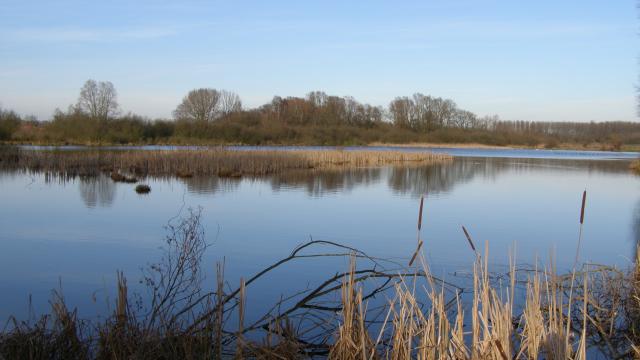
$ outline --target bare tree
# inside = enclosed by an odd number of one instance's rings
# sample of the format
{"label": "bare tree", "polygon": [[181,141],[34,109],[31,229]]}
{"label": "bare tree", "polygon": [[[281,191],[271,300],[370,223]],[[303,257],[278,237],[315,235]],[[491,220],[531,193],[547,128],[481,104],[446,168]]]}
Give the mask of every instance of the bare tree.
{"label": "bare tree", "polygon": [[219,92],[220,95],[218,103],[219,103],[218,107],[220,115],[224,116],[233,113],[238,112],[242,109],[242,104],[240,98],[236,93],[228,91],[223,90]]}
{"label": "bare tree", "polygon": [[199,89],[191,90],[183,99],[174,112],[174,117],[179,120],[184,120],[196,122],[209,122],[214,120],[219,116],[218,109],[221,96],[220,92],[214,89],[208,88],[201,88]]}
{"label": "bare tree", "polygon": [[393,123],[398,127],[409,128],[413,126],[412,122],[412,118],[414,105],[413,101],[407,97],[397,97],[390,103],[389,107],[389,111],[391,114]]}
{"label": "bare tree", "polygon": [[92,118],[97,119],[105,120],[112,116],[117,115],[118,111],[117,94],[114,85],[110,82],[97,82],[91,79],[86,81],[80,92],[77,107],[80,111],[89,114]]}

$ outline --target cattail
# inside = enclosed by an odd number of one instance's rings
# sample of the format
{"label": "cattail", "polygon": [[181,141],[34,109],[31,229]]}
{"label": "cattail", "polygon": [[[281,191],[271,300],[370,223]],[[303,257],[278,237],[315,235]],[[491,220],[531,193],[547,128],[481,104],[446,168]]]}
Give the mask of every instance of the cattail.
{"label": "cattail", "polygon": [[411,267],[416,258],[419,253],[420,250],[423,244],[423,242],[424,241],[420,240],[416,249],[409,263],[409,267],[410,265]]}
{"label": "cattail", "polygon": [[495,343],[500,354],[503,360],[509,360],[509,358],[505,352],[500,340],[496,339],[495,342]]}
{"label": "cattail", "polygon": [[463,225],[462,228],[462,229],[473,251],[476,252],[476,249],[472,240],[472,239],[469,234],[467,230]]}
{"label": "cattail", "polygon": [[215,336],[215,350],[218,359],[222,359],[222,348],[223,326],[223,318],[224,304],[223,300],[224,294],[224,262],[217,262],[217,271],[216,275],[217,279],[216,307],[215,328],[216,331]]}
{"label": "cattail", "polygon": [[586,190],[584,190],[582,198],[581,210],[580,217],[580,224],[583,224],[584,220],[584,216],[586,200]]}
{"label": "cattail", "polygon": [[238,312],[239,318],[239,322],[238,327],[237,338],[236,359],[244,359],[242,352],[243,348],[243,334],[244,326],[243,328],[244,320],[246,299],[245,286],[245,282],[242,277],[240,281],[239,304]]}
{"label": "cattail", "polygon": [[127,314],[128,305],[127,286],[126,278],[124,276],[123,272],[117,272],[118,294],[116,306],[116,320],[119,326],[125,326]]}
{"label": "cattail", "polygon": [[419,232],[421,230],[422,220],[423,208],[424,200],[424,196],[421,196],[419,211],[418,224],[418,228]]}

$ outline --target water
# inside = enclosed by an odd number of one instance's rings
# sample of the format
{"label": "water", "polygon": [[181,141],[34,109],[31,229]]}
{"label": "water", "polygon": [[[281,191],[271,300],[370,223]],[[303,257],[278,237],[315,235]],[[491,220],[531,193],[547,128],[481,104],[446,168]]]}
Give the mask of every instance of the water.
{"label": "water", "polygon": [[[561,159],[586,160],[631,160],[636,159],[640,156],[638,152],[583,151],[563,150],[531,149],[489,148],[459,148],[437,147],[413,147],[409,146],[400,148],[391,146],[351,146],[339,148],[343,150],[362,150],[395,151],[399,150],[409,152],[430,151],[436,153],[444,153],[461,157],[485,157],[518,158]],[[96,150],[115,151],[120,150],[125,151],[129,150],[146,151],[171,150],[191,150],[206,149],[206,146],[182,146],[160,145],[134,146],[115,146],[93,147],[78,145],[54,146],[25,145],[19,148],[26,150],[50,150],[65,151]],[[309,150],[318,150],[337,149],[332,146],[228,146],[227,148],[238,150],[270,150],[283,151],[304,149]]]}
{"label": "water", "polygon": [[[134,284],[141,276],[140,268],[159,259],[168,220],[187,213],[188,208],[201,208],[207,239],[211,244],[204,261],[209,273],[220,259],[226,262],[226,278],[231,286],[290,253],[298,245],[312,239],[330,240],[363,250],[370,255],[406,262],[416,248],[416,225],[420,195],[426,195],[422,235],[425,255],[436,275],[456,282],[456,273],[468,270],[473,258],[460,227],[465,225],[480,248],[489,240],[492,264],[505,265],[509,249],[515,246],[519,265],[546,261],[552,251],[561,270],[572,266],[576,249],[581,196],[585,188],[588,193],[581,260],[624,267],[629,265],[640,236],[640,178],[628,172],[629,158],[639,154],[565,151],[438,149],[459,155],[452,163],[421,167],[366,169],[324,172],[297,172],[272,177],[232,179],[206,178],[177,179],[169,178],[146,179],[153,191],[144,197],[135,193],[131,184],[113,183],[108,177],[63,180],[38,174],[0,173],[0,320],[13,314],[22,319],[29,315],[29,295],[35,312],[47,311],[51,290],[61,287],[67,301],[88,318],[105,311],[107,299],[113,299],[116,269],[124,271],[135,291],[143,288]],[[251,313],[257,314],[271,306],[282,295],[313,286],[347,267],[347,259],[306,259],[293,262],[248,287],[247,298]],[[205,286],[212,287],[215,279],[208,278]]]}

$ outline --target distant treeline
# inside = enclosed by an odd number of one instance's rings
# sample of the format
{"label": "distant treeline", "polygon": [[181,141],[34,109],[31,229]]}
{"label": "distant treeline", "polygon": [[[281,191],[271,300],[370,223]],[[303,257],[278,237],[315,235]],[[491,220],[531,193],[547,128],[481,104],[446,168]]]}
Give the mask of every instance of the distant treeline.
{"label": "distant treeline", "polygon": [[575,146],[619,150],[625,145],[640,144],[640,122],[591,122],[587,123],[557,122],[504,121],[495,116],[480,117],[469,111],[459,108],[454,101],[417,93],[410,97],[396,97],[385,107],[360,103],[352,97],[332,96],[320,91],[311,92],[304,97],[274,97],[271,102],[252,109],[243,109],[240,97],[232,92],[207,88],[191,90],[175,109],[173,119],[150,119],[131,113],[121,114],[117,102],[115,89],[111,83],[89,80],[81,90],[78,102],[66,111],[56,110],[51,121],[40,122],[27,118],[22,118],[13,111],[0,109],[0,140],[18,142],[49,143],[122,144],[162,143],[183,144],[252,144],[351,145],[349,144],[434,142],[441,143],[479,143],[493,145],[512,145],[556,147],[563,143]]}

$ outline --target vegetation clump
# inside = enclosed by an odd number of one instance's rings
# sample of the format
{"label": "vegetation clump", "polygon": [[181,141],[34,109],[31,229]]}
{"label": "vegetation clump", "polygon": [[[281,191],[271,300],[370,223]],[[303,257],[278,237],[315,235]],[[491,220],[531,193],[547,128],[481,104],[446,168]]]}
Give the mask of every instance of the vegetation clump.
{"label": "vegetation clump", "polygon": [[111,172],[110,177],[114,182],[134,183],[138,182],[138,179],[134,177],[130,177],[122,174],[118,172]]}
{"label": "vegetation clump", "polygon": [[151,187],[148,185],[144,184],[140,184],[135,187],[135,189],[136,193],[141,194],[146,194],[150,192],[151,191]]}
{"label": "vegetation clump", "polygon": [[640,160],[637,160],[633,162],[632,163],[630,166],[631,170],[638,174],[640,174]]}

